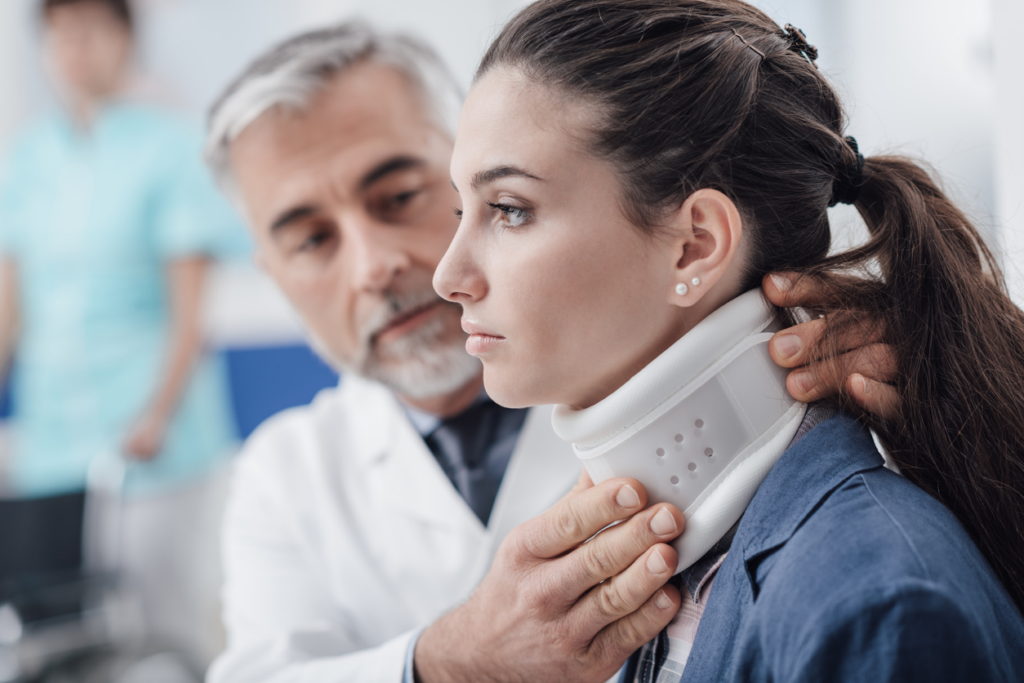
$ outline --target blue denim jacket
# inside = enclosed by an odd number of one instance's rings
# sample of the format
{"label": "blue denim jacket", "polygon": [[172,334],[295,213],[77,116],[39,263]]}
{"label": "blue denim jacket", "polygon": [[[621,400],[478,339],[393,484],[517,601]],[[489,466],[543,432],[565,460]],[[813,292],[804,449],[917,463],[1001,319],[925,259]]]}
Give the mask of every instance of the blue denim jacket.
{"label": "blue denim jacket", "polygon": [[946,508],[905,479],[885,469],[867,430],[849,415],[841,414],[817,427],[784,454],[763,483],[741,521],[726,560],[719,571],[683,675],[683,682],[712,681],[1024,681],[1024,620],[987,563],[954,516]]}

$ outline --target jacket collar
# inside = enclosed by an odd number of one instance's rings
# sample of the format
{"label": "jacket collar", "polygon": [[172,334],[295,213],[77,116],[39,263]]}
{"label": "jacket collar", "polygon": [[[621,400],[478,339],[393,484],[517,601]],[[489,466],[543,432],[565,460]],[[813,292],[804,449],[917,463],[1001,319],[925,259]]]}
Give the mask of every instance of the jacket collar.
{"label": "jacket collar", "polygon": [[[352,455],[379,478],[389,482],[383,495],[397,508],[439,526],[459,526],[472,535],[484,534],[484,527],[452,486],[409,419],[393,392],[381,384],[347,373],[341,383],[341,398],[347,414],[358,418],[346,422],[353,445]],[[572,488],[580,474],[581,466],[570,445],[559,439],[551,427],[551,406],[532,408],[526,420],[498,492],[487,532],[495,545],[516,525],[544,511]]]}
{"label": "jacket collar", "polygon": [[348,415],[371,417],[374,419],[354,419],[347,424],[354,447],[352,453],[354,457],[368,464],[380,460],[388,455],[400,422],[407,420],[396,397],[388,388],[381,384],[349,373],[341,375],[340,394]]}
{"label": "jacket collar", "polygon": [[827,496],[855,474],[883,467],[884,460],[875,447],[868,429],[849,414],[841,412],[835,417],[817,426],[784,453],[762,484],[741,519],[733,547],[742,551],[745,563],[786,543]]}
{"label": "jacket collar", "polygon": [[482,536],[483,526],[452,485],[407,416],[395,394],[382,384],[347,373],[341,384],[342,400],[349,418],[346,422],[353,447],[350,453],[370,475],[370,485],[380,487],[376,497],[394,508],[438,527],[456,527],[473,536]]}

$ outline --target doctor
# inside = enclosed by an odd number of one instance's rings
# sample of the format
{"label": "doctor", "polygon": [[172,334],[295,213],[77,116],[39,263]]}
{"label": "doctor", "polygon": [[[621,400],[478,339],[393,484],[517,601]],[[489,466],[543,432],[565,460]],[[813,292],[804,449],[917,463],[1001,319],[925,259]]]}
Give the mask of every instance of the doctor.
{"label": "doctor", "polygon": [[[245,213],[257,245],[257,261],[273,277],[302,316],[318,351],[346,373],[340,388],[322,392],[310,406],[278,414],[252,435],[241,458],[225,525],[225,614],[229,646],[210,671],[210,683],[317,681],[489,681],[607,680],[632,652],[660,631],[678,610],[679,592],[666,584],[677,561],[669,542],[684,530],[681,511],[665,504],[645,509],[646,493],[637,481],[616,479],[594,487],[580,477],[579,461],[551,430],[549,409],[519,411],[500,408],[483,393],[479,364],[465,352],[460,308],[440,300],[431,287],[432,276],[457,228],[448,168],[461,93],[437,57],[417,43],[350,24],[298,36],[259,58],[225,93],[212,111],[206,157],[222,185]],[[584,544],[593,534],[617,520],[625,522]],[[790,335],[805,344],[814,327]],[[858,375],[880,397],[887,389]],[[799,353],[788,353],[786,363],[799,365]],[[828,390],[811,381],[807,391]]]}

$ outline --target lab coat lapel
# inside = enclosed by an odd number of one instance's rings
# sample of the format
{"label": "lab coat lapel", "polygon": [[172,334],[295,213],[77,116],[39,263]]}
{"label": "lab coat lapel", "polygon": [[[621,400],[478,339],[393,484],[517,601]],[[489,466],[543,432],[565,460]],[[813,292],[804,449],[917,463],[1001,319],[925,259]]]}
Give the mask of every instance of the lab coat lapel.
{"label": "lab coat lapel", "polygon": [[435,526],[458,529],[475,538],[482,538],[484,529],[479,520],[457,492],[413,426],[393,393],[382,385],[353,377],[345,380],[353,383],[350,406],[357,418],[352,422],[353,437],[359,457],[365,458],[369,482],[382,504]]}
{"label": "lab coat lapel", "polygon": [[504,538],[515,526],[544,512],[569,491],[578,480],[582,468],[570,445],[555,434],[551,424],[552,406],[541,406],[532,409],[526,420],[497,496],[488,531],[491,548],[491,557]]}

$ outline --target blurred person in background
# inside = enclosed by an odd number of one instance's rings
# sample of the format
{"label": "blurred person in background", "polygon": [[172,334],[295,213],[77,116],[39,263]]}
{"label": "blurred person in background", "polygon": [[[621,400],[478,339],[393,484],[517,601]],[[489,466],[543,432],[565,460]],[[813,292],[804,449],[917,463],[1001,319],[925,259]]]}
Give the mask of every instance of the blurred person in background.
{"label": "blurred person in background", "polygon": [[203,354],[201,313],[205,283],[212,259],[243,247],[245,237],[230,207],[220,198],[201,163],[199,136],[167,112],[132,100],[133,15],[127,0],[46,0],[41,3],[45,61],[62,106],[27,129],[9,151],[0,181],[0,292],[0,360],[6,367],[13,356],[14,450],[7,486],[18,496],[32,498],[82,491],[90,467],[99,457],[126,461],[119,565],[138,598],[148,637],[187,648],[196,660],[205,660],[218,645],[204,641],[204,624],[215,624],[216,603],[201,596],[203,584],[216,585],[216,576],[202,578],[215,554],[216,537],[203,529],[203,515],[212,501],[216,468],[232,450],[235,436],[221,367]]}

